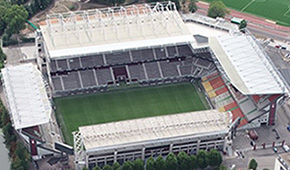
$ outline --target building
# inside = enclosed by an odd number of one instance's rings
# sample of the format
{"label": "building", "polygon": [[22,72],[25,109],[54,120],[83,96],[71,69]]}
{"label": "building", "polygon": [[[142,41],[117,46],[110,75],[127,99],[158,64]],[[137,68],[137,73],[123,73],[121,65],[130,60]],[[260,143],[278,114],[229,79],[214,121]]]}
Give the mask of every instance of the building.
{"label": "building", "polygon": [[128,160],[132,161],[138,158],[145,160],[151,156],[155,157],[160,155],[165,156],[170,152],[177,153],[184,151],[189,154],[196,154],[200,149],[209,150],[214,148],[225,153],[231,152],[231,132],[233,124],[230,115],[214,110],[209,110],[205,111],[199,111],[181,114],[154,117],[122,121],[103,124],[79,127],[79,131],[74,133],[74,144],[76,164],[76,170],[84,166],[91,168],[98,166],[103,167],[106,163],[111,165],[115,162],[119,162],[121,164]]}
{"label": "building", "polygon": [[290,154],[288,153],[285,153],[281,154],[277,157],[275,161],[275,165],[274,170],[289,170],[290,168]]}

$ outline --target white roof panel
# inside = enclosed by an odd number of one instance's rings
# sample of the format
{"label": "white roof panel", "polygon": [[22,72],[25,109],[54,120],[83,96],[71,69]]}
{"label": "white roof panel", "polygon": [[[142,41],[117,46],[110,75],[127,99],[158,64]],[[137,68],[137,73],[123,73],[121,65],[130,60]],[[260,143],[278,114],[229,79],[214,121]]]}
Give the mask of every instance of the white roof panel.
{"label": "white roof panel", "polygon": [[52,14],[47,17],[46,24],[41,26],[40,28],[51,58],[75,55],[83,55],[91,53],[98,53],[102,52],[152,46],[179,43],[186,43],[195,41],[191,34],[185,25],[177,10],[174,9],[174,5],[169,2],[166,4],[159,3],[155,4],[141,4],[122,7],[117,7],[73,12],[61,14]]}
{"label": "white roof panel", "polygon": [[205,111],[201,111],[179,114],[146,118],[130,120],[123,121],[103,124],[79,127],[79,129],[84,145],[87,150],[101,148],[111,146],[122,145],[141,142],[145,142],[155,140],[185,136],[201,134],[207,133],[224,131],[228,130],[228,126],[231,122],[231,120],[227,114],[219,112],[216,110],[209,110]]}
{"label": "white roof panel", "polygon": [[46,123],[48,123],[51,112],[51,106],[49,101],[47,95],[41,72],[37,69],[35,65],[30,63],[28,64],[24,64],[17,66],[12,66],[5,68],[1,70],[4,83],[4,87],[5,93],[9,107],[9,110],[12,116],[13,124],[15,129],[19,129],[29,127]]}
{"label": "white roof panel", "polygon": [[278,75],[276,71],[275,66],[272,65],[267,57],[258,46],[251,36],[245,35],[224,35],[210,38],[210,46],[223,68],[226,73],[232,84],[244,94],[248,95],[259,94],[278,94],[285,93],[286,89],[282,81]]}

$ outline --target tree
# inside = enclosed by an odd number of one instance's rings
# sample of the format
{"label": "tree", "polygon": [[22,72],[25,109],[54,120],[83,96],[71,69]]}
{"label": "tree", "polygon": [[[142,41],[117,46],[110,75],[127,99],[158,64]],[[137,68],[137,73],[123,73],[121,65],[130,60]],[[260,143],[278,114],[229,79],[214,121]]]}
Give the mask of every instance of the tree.
{"label": "tree", "polygon": [[242,29],[243,29],[247,27],[247,21],[246,20],[242,20],[239,26],[240,31]]}
{"label": "tree", "polygon": [[101,170],[101,168],[97,166],[92,169],[93,170]]}
{"label": "tree", "polygon": [[144,170],[144,164],[143,160],[139,159],[136,159],[133,163],[133,169],[136,170]]}
{"label": "tree", "polygon": [[83,167],[82,170],[90,170],[86,167]]}
{"label": "tree", "polygon": [[219,153],[216,149],[212,149],[209,153],[208,151],[208,160],[209,166],[214,167],[219,167],[222,162],[222,157],[220,153],[220,151]]}
{"label": "tree", "polygon": [[155,170],[166,170],[166,167],[165,162],[162,157],[163,156],[158,156],[157,159],[156,159],[154,164]]}
{"label": "tree", "polygon": [[146,170],[155,170],[154,163],[155,162],[153,157],[151,157],[147,159],[146,166]]}
{"label": "tree", "polygon": [[116,170],[120,167],[121,167],[119,163],[117,162],[116,161],[113,165],[113,169]]}
{"label": "tree", "polygon": [[178,154],[177,158],[178,164],[178,169],[183,170],[189,170],[190,166],[190,157],[183,151],[182,151]]}
{"label": "tree", "polygon": [[207,152],[203,150],[199,150],[198,154],[197,155],[197,161],[199,168],[203,169],[207,167],[208,165],[208,159]]}
{"label": "tree", "polygon": [[133,170],[133,165],[131,161],[127,161],[123,164],[122,169],[123,170]]}
{"label": "tree", "polygon": [[227,167],[225,165],[221,164],[219,167],[219,170],[227,170]]}
{"label": "tree", "polygon": [[198,169],[198,165],[197,158],[195,155],[191,155],[190,158],[190,170],[194,169]]}
{"label": "tree", "polygon": [[113,167],[107,164],[101,169],[104,170],[113,170]]}
{"label": "tree", "polygon": [[256,170],[258,166],[258,164],[255,159],[251,159],[250,163],[249,164],[249,169]]}
{"label": "tree", "polygon": [[188,6],[190,12],[192,13],[196,12],[197,9],[196,0],[190,0],[190,2]]}
{"label": "tree", "polygon": [[226,7],[224,3],[221,1],[213,1],[210,5],[209,9],[208,10],[208,14],[207,14],[208,16],[213,18],[220,17],[224,18],[227,13],[229,13],[229,12]]}
{"label": "tree", "polygon": [[28,13],[25,8],[21,5],[22,6],[16,5],[12,5],[11,7],[7,9],[3,17],[3,19],[6,25],[6,31],[5,31],[8,37],[9,38],[10,38],[12,34],[17,33],[21,30],[25,28],[25,23],[28,17]]}
{"label": "tree", "polygon": [[166,158],[165,162],[166,168],[168,170],[176,170],[178,166],[177,158],[176,157],[173,153],[169,153]]}

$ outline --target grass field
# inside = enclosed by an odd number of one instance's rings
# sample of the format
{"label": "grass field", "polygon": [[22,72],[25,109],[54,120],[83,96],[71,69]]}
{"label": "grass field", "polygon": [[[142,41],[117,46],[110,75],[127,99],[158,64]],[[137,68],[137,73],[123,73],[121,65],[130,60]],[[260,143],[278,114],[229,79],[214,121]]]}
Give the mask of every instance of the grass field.
{"label": "grass field", "polygon": [[[252,14],[266,18],[275,21],[279,24],[281,25],[290,26],[290,0],[222,0],[226,5],[227,7],[240,11]],[[204,0],[203,1],[211,2],[214,0]]]}
{"label": "grass field", "polygon": [[71,132],[78,130],[79,126],[96,124],[116,121],[139,118],[178,113],[200,110],[205,110],[208,106],[202,93],[197,91],[195,87],[190,83],[181,83],[183,84],[165,85],[153,87],[147,87],[120,91],[116,91],[96,94],[75,96],[62,98],[56,98],[55,102],[57,110],[57,117],[61,124],[61,126],[65,139],[68,144],[72,144],[72,137]]}

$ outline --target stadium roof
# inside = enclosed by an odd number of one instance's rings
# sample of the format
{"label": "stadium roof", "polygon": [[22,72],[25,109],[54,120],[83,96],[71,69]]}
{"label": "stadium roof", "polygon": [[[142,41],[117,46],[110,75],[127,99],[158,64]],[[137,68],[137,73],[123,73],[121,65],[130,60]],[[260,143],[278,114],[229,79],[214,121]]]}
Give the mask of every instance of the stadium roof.
{"label": "stadium roof", "polygon": [[135,143],[139,143],[148,141],[165,139],[170,138],[185,136],[189,136],[208,133],[215,132],[219,132],[228,130],[228,126],[230,123],[230,118],[226,116],[226,113],[222,113],[215,110],[209,110],[205,111],[200,111],[181,114],[170,115],[131,120],[110,123],[88,126],[79,127],[79,129],[84,145],[87,150],[122,145]]}
{"label": "stadium roof", "polygon": [[156,46],[169,44],[186,43],[195,41],[185,25],[175,6],[173,2],[167,2],[169,3],[143,4],[134,5],[123,7],[116,7],[101,9],[97,9],[85,11],[79,11],[61,14],[54,14],[47,16],[46,24],[40,27],[48,50],[51,58],[69,56],[74,56],[111,51],[121,50],[133,48],[139,48],[151,46]]}
{"label": "stadium roof", "polygon": [[259,94],[277,94],[286,93],[286,89],[282,81],[279,76],[275,67],[271,62],[266,53],[265,54],[251,36],[242,34],[240,35],[224,35],[210,38],[210,46],[223,68],[226,74],[230,80],[232,84],[244,94],[248,95]]}
{"label": "stadium roof", "polygon": [[20,129],[37,125],[48,123],[51,112],[51,108],[50,103],[47,96],[45,86],[42,77],[41,72],[37,69],[35,65],[30,63],[28,64],[24,64],[17,66],[12,66],[5,68],[1,70],[3,79],[4,81],[5,93],[9,107],[9,110],[12,116],[13,125],[16,129]]}

